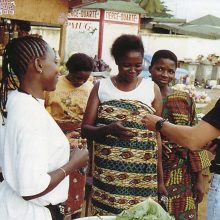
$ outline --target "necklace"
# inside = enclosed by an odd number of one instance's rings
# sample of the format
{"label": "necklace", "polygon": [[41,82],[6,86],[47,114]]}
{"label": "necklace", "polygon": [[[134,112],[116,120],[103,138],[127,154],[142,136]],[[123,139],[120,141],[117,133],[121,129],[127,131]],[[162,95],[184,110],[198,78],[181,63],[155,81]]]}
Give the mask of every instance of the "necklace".
{"label": "necklace", "polygon": [[[117,89],[118,87],[118,83],[116,79],[116,77],[115,77],[113,78],[112,78],[114,83],[116,87]],[[135,86],[134,89],[136,89],[139,84],[139,79],[137,77],[137,81]]]}
{"label": "necklace", "polygon": [[18,88],[18,91],[22,93],[24,93],[28,95],[31,95],[37,102],[38,100],[38,99],[29,93],[24,90],[20,88]]}

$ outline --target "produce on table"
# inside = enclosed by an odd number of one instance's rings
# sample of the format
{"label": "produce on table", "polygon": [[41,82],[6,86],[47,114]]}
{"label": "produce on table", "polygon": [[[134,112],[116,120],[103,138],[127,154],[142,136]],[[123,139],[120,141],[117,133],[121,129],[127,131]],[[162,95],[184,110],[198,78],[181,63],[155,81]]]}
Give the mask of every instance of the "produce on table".
{"label": "produce on table", "polygon": [[175,220],[175,218],[170,216],[159,204],[149,197],[144,201],[134,206],[127,210],[122,211],[119,215],[116,216],[116,220]]}
{"label": "produce on table", "polygon": [[106,64],[102,59],[98,59],[97,55],[95,55],[94,59],[93,57],[94,63],[93,73],[94,72],[103,72],[105,71],[110,72],[111,70],[109,66],[109,65]]}

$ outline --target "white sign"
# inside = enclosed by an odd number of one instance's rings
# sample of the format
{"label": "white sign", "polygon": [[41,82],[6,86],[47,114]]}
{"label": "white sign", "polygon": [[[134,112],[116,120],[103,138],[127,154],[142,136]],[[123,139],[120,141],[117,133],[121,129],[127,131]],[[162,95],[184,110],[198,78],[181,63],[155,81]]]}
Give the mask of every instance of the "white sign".
{"label": "white sign", "polygon": [[127,13],[123,12],[111,11],[105,11],[105,18],[104,16],[105,21],[110,21],[126,23],[139,24],[139,14]]}
{"label": "white sign", "polygon": [[0,0],[0,15],[13,15],[14,13],[15,5],[15,1],[11,0]]}
{"label": "white sign", "polygon": [[99,25],[99,21],[77,20],[68,20],[67,30],[66,41],[66,55],[65,59],[67,59],[72,53],[77,52],[85,53],[93,57],[97,54],[98,48]]}
{"label": "white sign", "polygon": [[96,9],[92,10],[93,9],[73,9],[68,15],[68,19],[77,19],[75,18],[82,19],[100,19],[100,10]]}

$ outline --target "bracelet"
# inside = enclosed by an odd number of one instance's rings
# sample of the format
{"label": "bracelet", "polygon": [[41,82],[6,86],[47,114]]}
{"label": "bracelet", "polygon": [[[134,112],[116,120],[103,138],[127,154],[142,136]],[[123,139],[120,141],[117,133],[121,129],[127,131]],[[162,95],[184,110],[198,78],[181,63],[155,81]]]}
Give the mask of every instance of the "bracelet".
{"label": "bracelet", "polygon": [[64,177],[65,179],[67,175],[65,170],[62,168],[58,168],[63,171],[64,175]]}

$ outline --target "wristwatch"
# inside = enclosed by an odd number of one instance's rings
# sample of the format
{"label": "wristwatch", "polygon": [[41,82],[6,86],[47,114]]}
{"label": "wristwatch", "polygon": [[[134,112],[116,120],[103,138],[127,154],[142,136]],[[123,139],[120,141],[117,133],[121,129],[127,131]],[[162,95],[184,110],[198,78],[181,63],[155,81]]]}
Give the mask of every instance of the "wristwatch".
{"label": "wristwatch", "polygon": [[167,119],[161,119],[156,122],[155,127],[156,131],[159,132],[163,126],[163,124],[166,120],[167,122]]}

